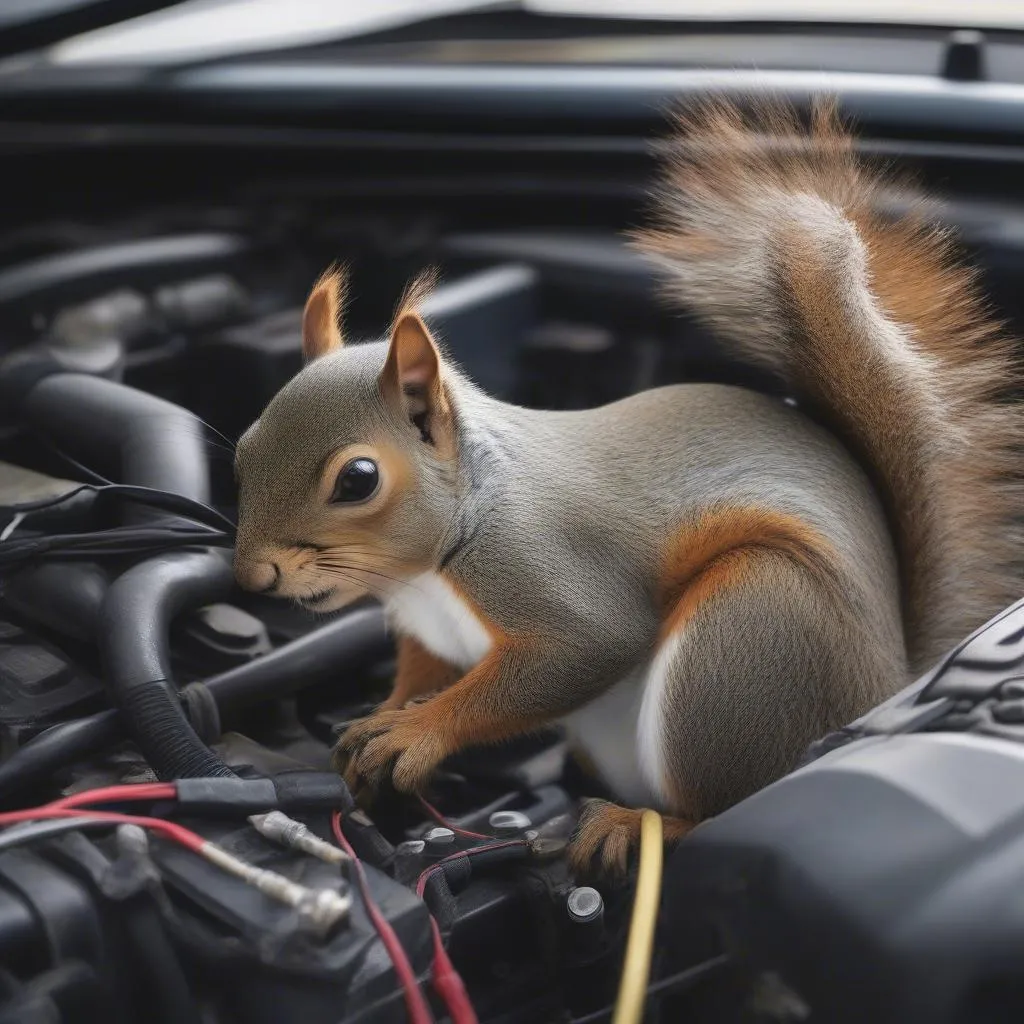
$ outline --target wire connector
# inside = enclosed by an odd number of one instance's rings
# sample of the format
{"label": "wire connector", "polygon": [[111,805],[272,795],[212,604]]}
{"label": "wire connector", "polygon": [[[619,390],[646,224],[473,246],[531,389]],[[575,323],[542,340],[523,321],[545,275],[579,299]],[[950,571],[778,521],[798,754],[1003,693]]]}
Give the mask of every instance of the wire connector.
{"label": "wire connector", "polygon": [[289,817],[282,812],[274,810],[268,813],[250,816],[249,821],[257,831],[267,839],[280,845],[307,853],[329,863],[338,864],[348,864],[352,860],[342,849],[324,840],[311,831],[306,825]]}
{"label": "wire connector", "polygon": [[246,816],[275,810],[312,809],[347,809],[353,806],[352,798],[343,780],[335,773],[302,771],[285,774],[271,778],[248,779],[233,777],[206,777],[184,778],[176,781],[178,803],[183,811],[198,814],[234,814]]}
{"label": "wire connector", "polygon": [[330,889],[313,889],[295,882],[276,872],[251,865],[211,842],[205,842],[200,852],[206,859],[244,881],[269,897],[293,908],[309,923],[318,935],[326,935],[337,923],[348,915],[352,902],[351,895]]}

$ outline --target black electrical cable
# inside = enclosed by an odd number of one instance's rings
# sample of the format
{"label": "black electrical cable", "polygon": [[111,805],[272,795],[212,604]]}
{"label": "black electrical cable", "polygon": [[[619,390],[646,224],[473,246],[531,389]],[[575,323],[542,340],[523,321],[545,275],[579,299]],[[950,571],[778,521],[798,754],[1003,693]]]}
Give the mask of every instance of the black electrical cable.
{"label": "black electrical cable", "polygon": [[50,439],[42,434],[36,434],[39,438],[51,452],[91,482],[101,485],[108,485],[114,482],[87,466],[64,451]]}
{"label": "black electrical cable", "polygon": [[175,512],[211,526],[233,532],[236,524],[210,505],[192,498],[161,489],[137,485],[105,482],[101,483],[86,482],[69,491],[54,497],[37,501],[0,506],[0,513],[12,515],[21,514],[28,516],[35,512],[51,508],[67,501],[83,491],[92,491],[99,496],[111,495],[167,511]]}
{"label": "black electrical cable", "polygon": [[0,547],[0,569],[10,570],[22,564],[48,558],[95,560],[99,557],[121,557],[182,547],[207,546],[231,546],[232,538],[222,532],[203,527],[169,524],[157,527],[120,527],[89,533],[44,536],[4,542]]}
{"label": "black electrical cable", "polygon": [[26,514],[56,506],[69,500],[80,493],[88,490],[95,491],[107,486],[109,484],[82,483],[71,490],[50,498],[33,501],[0,506],[0,512],[7,515]]}
{"label": "black electrical cable", "polygon": [[[23,565],[51,558],[92,560],[101,557],[121,557],[195,545],[228,546],[233,542],[236,527],[226,516],[203,502],[155,488],[122,484],[97,484],[85,483],[60,496],[43,500],[0,507],[0,513],[11,516],[14,529],[0,544],[0,568],[9,572]],[[37,533],[27,536],[14,536],[16,531],[24,531],[34,515],[59,508],[84,492],[93,492],[99,499],[110,496],[185,517],[193,522],[172,519],[73,533]]]}
{"label": "black electrical cable", "polygon": [[[646,998],[661,996],[688,989],[705,977],[728,965],[733,958],[728,954],[719,955],[653,983],[646,990]],[[612,1017],[614,1007],[610,1006],[578,1018],[572,1018],[566,1024],[603,1024]]]}
{"label": "black electrical cable", "polygon": [[[378,604],[353,609],[341,617],[261,657],[207,679],[204,684],[221,713],[269,700],[273,700],[338,677],[338,672],[354,672],[394,653],[384,614]],[[126,736],[124,720],[117,709],[107,709],[82,718],[53,725],[18,749],[0,767],[0,802],[6,803],[18,793],[71,763],[97,755]]]}
{"label": "black electrical cable", "polygon": [[158,908],[150,894],[143,892],[128,903],[121,917],[140,976],[140,990],[145,992],[156,1020],[164,1024],[192,1024],[201,1018],[177,953],[167,935]]}
{"label": "black electrical cable", "polygon": [[70,832],[83,830],[94,831],[116,828],[119,823],[115,821],[84,817],[60,818],[11,827],[0,832],[0,853],[24,845],[51,839]]}

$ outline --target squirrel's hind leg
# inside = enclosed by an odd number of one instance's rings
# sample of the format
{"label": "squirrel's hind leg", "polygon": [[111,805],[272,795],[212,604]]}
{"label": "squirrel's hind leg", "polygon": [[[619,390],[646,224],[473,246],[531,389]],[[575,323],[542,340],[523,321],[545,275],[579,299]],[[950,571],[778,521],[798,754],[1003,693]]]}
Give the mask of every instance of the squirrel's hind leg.
{"label": "squirrel's hind leg", "polygon": [[699,599],[680,602],[682,615],[676,617],[655,658],[640,719],[638,745],[649,757],[648,776],[660,782],[665,807],[698,821],[718,814],[791,770],[812,741],[858,716],[902,683],[902,650],[888,650],[885,638],[870,633],[849,594],[825,581],[809,567],[783,551],[752,548],[735,552],[708,567],[699,579]]}
{"label": "squirrel's hind leg", "polygon": [[[625,874],[638,851],[642,810],[622,807],[603,800],[593,799],[584,802],[578,824],[566,854],[575,872],[582,876],[593,875],[613,876]],[[694,824],[682,818],[663,817],[663,831],[665,843],[670,846],[687,834]]]}
{"label": "squirrel's hind leg", "polygon": [[[638,721],[637,750],[645,776],[673,817],[664,818],[666,843],[680,840],[700,821],[722,811],[790,770],[811,741],[863,712],[901,681],[902,651],[887,650],[883,638],[868,635],[847,595],[816,574],[811,567],[784,551],[754,546],[733,550],[707,564],[666,617],[666,629],[649,671]],[[576,871],[624,871],[638,848],[641,812],[597,800],[586,803],[568,854]]]}

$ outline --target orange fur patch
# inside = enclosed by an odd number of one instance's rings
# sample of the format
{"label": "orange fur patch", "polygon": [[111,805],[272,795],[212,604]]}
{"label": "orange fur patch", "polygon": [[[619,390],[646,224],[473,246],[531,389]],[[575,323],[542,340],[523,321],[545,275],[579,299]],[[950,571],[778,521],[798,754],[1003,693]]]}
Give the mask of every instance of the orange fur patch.
{"label": "orange fur patch", "polygon": [[835,554],[825,538],[800,519],[774,510],[752,507],[725,507],[706,513],[687,525],[674,537],[665,553],[658,598],[663,617],[662,639],[690,619],[699,605],[717,593],[735,586],[745,578],[757,550],[767,549],[780,552],[808,568],[817,578],[834,579]]}
{"label": "orange fur patch", "polygon": [[393,692],[383,706],[389,708],[402,707],[409,701],[434,692],[454,683],[462,675],[457,668],[439,658],[413,637],[401,637],[398,643],[396,673]]}
{"label": "orange fur patch", "polygon": [[[832,100],[813,102],[810,122],[778,99],[736,104],[712,98],[681,109],[665,158],[655,226],[634,235],[638,248],[676,269],[666,276],[666,294],[715,328],[744,357],[785,377],[794,396],[808,400],[870,469],[889,512],[901,566],[905,629],[913,671],[922,670],[963,636],[1020,595],[1020,508],[1024,487],[1024,406],[1014,394],[1021,373],[1020,346],[993,317],[975,270],[966,266],[951,233],[900,176],[860,155]],[[708,262],[734,265],[762,233],[769,249],[748,290],[734,274],[707,268]],[[798,213],[808,201],[832,223],[809,223]],[[890,335],[862,314],[871,307],[889,322]],[[866,281],[857,280],[862,259]]]}

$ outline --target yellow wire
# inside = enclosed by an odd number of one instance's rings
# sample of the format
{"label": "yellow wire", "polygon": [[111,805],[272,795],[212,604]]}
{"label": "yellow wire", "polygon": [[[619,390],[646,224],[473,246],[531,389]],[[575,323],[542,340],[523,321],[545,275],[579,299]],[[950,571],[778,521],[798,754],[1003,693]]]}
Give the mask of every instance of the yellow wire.
{"label": "yellow wire", "polygon": [[642,1020],[651,965],[655,927],[660,900],[663,859],[663,829],[661,816],[652,810],[644,810],[641,819],[640,849],[637,885],[621,981],[611,1024],[639,1024]]}

